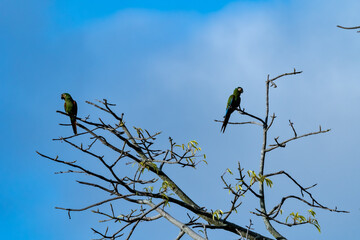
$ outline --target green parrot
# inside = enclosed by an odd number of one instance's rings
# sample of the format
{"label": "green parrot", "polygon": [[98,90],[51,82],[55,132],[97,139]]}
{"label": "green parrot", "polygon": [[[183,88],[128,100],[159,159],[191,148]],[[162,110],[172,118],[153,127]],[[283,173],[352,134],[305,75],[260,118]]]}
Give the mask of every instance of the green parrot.
{"label": "green parrot", "polygon": [[66,113],[70,115],[70,119],[74,134],[76,135],[77,134],[76,123],[77,109],[77,105],[76,101],[72,99],[71,95],[67,93],[63,93],[60,98],[65,100],[64,107]]}
{"label": "green parrot", "polygon": [[241,99],[240,96],[242,92],[243,94],[243,88],[239,87],[238,87],[234,89],[233,93],[228,99],[226,110],[226,115],[225,113],[223,124],[221,130],[224,133],[229,120],[230,116],[236,109],[236,108],[240,108],[240,103]]}

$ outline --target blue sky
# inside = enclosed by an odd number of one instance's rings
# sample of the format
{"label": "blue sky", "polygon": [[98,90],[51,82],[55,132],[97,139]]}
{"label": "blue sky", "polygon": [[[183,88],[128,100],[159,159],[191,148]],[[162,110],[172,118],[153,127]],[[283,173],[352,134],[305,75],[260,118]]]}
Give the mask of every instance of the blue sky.
{"label": "blue sky", "polygon": [[[235,169],[238,159],[246,169],[257,170],[261,135],[261,131],[254,126],[242,127],[229,126],[225,134],[220,134],[220,125],[212,121],[223,116],[227,97],[235,86],[244,86],[242,105],[249,111],[262,116],[264,112],[264,84],[267,74],[272,76],[296,69],[304,71],[301,75],[280,80],[277,89],[271,90],[272,110],[278,117],[271,134],[284,139],[292,135],[287,119],[294,121],[298,133],[317,130],[318,125],[333,129],[330,133],[298,141],[270,155],[266,167],[267,172],[286,170],[307,185],[318,183],[314,193],[320,201],[329,206],[349,210],[351,214],[338,214],[317,210],[322,231],[320,235],[313,226],[302,226],[295,228],[278,227],[281,232],[290,239],[350,239],[357,233],[360,222],[360,210],[358,203],[360,191],[356,181],[360,167],[357,154],[359,129],[356,125],[360,115],[356,107],[360,101],[359,36],[356,32],[338,29],[335,25],[354,26],[360,23],[359,11],[360,3],[356,1],[221,1],[106,1],[87,1],[1,0],[0,8],[0,86],[3,91],[0,102],[2,122],[1,126],[2,166],[0,173],[0,227],[3,239],[90,239],[95,237],[89,227],[100,227],[97,217],[90,213],[73,214],[70,221],[64,212],[55,210],[53,206],[80,207],[102,197],[75,184],[76,176],[52,174],[65,168],[37,157],[36,150],[49,154],[84,159],[82,155],[69,152],[70,148],[50,139],[71,134],[70,129],[57,125],[67,120],[54,111],[63,109],[60,93],[70,92],[79,105],[79,116],[97,115],[84,101],[106,98],[117,104],[116,111],[125,113],[128,124],[163,133],[160,142],[165,142],[170,135],[179,143],[195,139],[199,142],[208,158],[209,165],[203,166],[197,171],[177,171],[169,168],[169,174],[196,200],[213,209],[226,209],[229,196],[222,188],[220,177],[226,168]],[[247,212],[254,204],[250,197],[244,200],[243,209],[232,220],[242,225],[247,224],[250,217],[255,221],[255,230],[267,234],[262,222]],[[280,178],[274,180],[273,198],[269,199],[270,203],[278,202],[275,193],[291,191],[290,185]],[[178,229],[163,221],[167,235],[158,234],[152,239],[167,239],[176,237]],[[159,226],[147,225],[133,239],[142,239]],[[209,239],[219,239],[219,233],[214,232]],[[233,116],[233,120],[244,121],[244,116]],[[235,239],[234,235],[226,235],[230,239]]]}

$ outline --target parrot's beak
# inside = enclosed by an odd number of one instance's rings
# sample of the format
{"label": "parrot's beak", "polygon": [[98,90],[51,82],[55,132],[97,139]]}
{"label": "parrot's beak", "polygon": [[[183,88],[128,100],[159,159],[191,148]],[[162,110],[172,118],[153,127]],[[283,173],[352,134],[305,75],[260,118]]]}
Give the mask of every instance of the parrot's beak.
{"label": "parrot's beak", "polygon": [[61,99],[65,99],[62,93],[61,95]]}

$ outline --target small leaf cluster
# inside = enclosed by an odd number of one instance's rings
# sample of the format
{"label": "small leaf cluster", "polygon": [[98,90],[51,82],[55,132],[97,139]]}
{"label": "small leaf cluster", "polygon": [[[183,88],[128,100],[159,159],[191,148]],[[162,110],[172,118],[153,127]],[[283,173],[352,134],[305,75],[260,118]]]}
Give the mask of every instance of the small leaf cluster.
{"label": "small leaf cluster", "polygon": [[220,220],[222,216],[224,213],[221,209],[219,209],[215,210],[212,214],[212,218],[214,221],[216,217],[216,220]]}
{"label": "small leaf cluster", "polygon": [[268,178],[267,179],[264,175],[260,174],[257,174],[253,171],[252,170],[248,170],[247,172],[250,178],[251,178],[250,183],[251,185],[258,181],[258,182],[263,183],[265,181],[267,186],[271,188],[273,186],[273,182]]}
{"label": "small leaf cluster", "polygon": [[308,210],[309,215],[310,214],[308,218],[304,217],[304,216],[299,214],[298,212],[294,213],[295,212],[290,213],[290,214],[286,219],[286,223],[287,223],[289,218],[291,218],[292,219],[294,224],[310,223],[311,224],[315,226],[320,233],[321,231],[320,226],[316,218],[315,219],[316,214],[314,210],[313,212],[313,209]]}
{"label": "small leaf cluster", "polygon": [[[196,154],[197,152],[202,150],[197,141],[196,140],[192,140],[187,143],[188,144],[175,145],[175,147],[177,147],[181,148],[186,152],[192,153],[191,154],[191,156],[184,157],[188,164],[189,163],[193,165],[195,167],[196,164],[194,158],[197,157]],[[206,156],[207,155],[203,154],[204,159],[202,161],[207,164],[208,164],[206,160]]]}

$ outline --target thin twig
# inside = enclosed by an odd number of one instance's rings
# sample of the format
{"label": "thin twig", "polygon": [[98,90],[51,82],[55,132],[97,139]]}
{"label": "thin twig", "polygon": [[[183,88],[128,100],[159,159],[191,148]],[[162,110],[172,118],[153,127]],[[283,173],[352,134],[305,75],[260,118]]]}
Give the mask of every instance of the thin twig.
{"label": "thin twig", "polygon": [[309,133],[301,135],[302,136],[296,136],[294,137],[284,141],[280,143],[278,143],[275,145],[269,145],[273,147],[271,147],[266,149],[266,150],[264,151],[269,152],[279,147],[280,146],[282,146],[287,143],[294,140],[309,136],[314,135],[325,133],[330,131],[332,129],[322,130],[321,129],[318,131]]}
{"label": "thin twig", "polygon": [[360,26],[350,27],[345,27],[338,25],[336,26],[343,29],[350,29],[348,30],[355,29],[359,29],[360,27]]}

